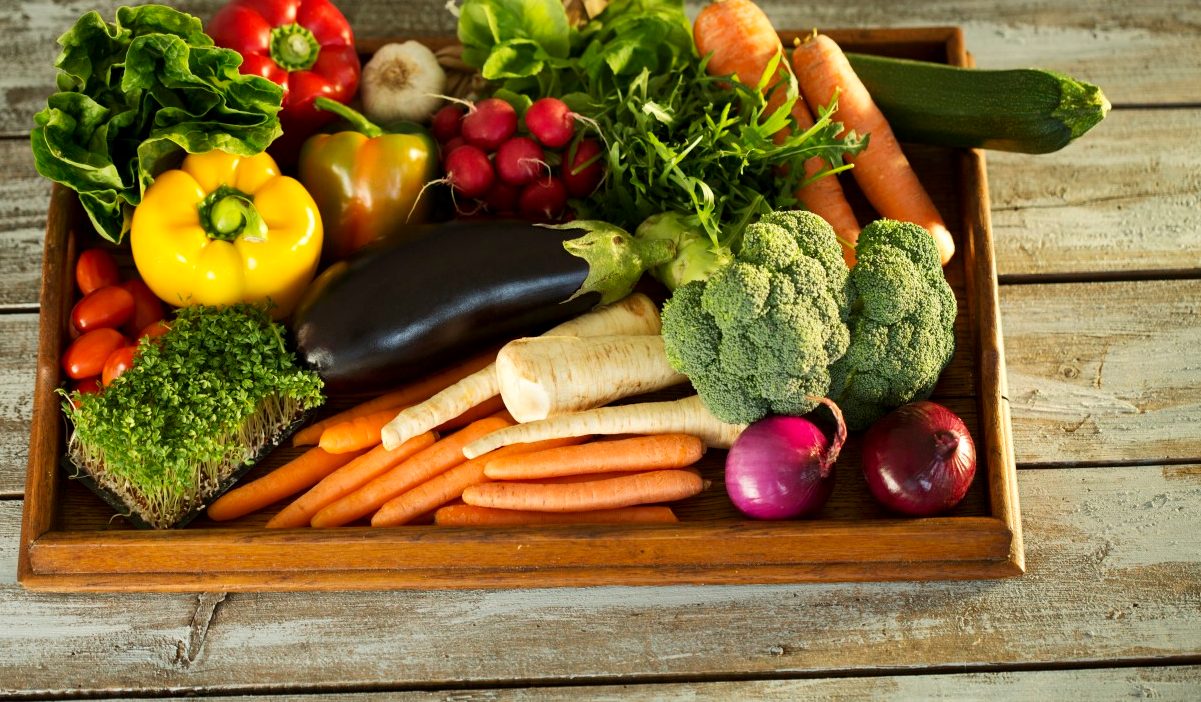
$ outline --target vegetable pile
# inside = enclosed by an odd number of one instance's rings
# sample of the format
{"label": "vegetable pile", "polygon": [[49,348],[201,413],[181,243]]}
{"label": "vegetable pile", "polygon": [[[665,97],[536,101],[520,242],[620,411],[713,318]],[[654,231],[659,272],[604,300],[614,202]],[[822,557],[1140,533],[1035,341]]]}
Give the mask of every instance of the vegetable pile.
{"label": "vegetable pile", "polygon": [[[1102,119],[1109,105],[1096,87],[1048,71],[984,72],[845,53],[831,38],[816,33],[788,47],[753,0],[709,2],[690,23],[680,0],[614,0],[577,22],[559,0],[464,0],[456,9],[462,62],[479,75],[451,81],[441,63],[449,54],[413,41],[382,46],[361,70],[351,25],[329,0],[229,0],[208,22],[160,5],[119,8],[111,25],[91,11],[60,38],[58,91],[36,117],[30,140],[39,172],[75,190],[99,235],[117,247],[80,247],[70,341],[63,352],[69,457],[93,488],[141,526],[180,526],[204,507],[219,522],[271,509],[267,527],[675,522],[674,502],[701,494],[716,477],[696,467],[707,449],[727,450],[724,483],[733,507],[756,519],[814,517],[829,496],[846,431],[862,432],[863,468],[871,494],[890,510],[918,516],[952,509],[975,476],[974,444],[966,426],[947,409],[926,401],[955,352],[956,298],[942,270],[955,254],[955,237],[907,159],[902,141],[1040,152],[1062,147]],[[218,497],[324,400],[323,390],[354,406],[300,429],[292,443],[312,447],[289,464]],[[856,188],[874,212],[865,227],[844,186]],[[117,266],[132,258],[136,278]]]}

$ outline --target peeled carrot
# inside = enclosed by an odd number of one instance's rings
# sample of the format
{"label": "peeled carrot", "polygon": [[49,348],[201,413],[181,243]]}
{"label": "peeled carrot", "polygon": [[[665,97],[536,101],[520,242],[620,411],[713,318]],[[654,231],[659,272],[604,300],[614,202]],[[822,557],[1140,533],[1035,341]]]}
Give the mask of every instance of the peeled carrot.
{"label": "peeled carrot", "polygon": [[638,403],[605,407],[564,415],[504,428],[464,447],[464,455],[472,459],[500,447],[521,442],[530,442],[559,437],[613,434],[652,434],[675,433],[689,434],[700,438],[708,447],[729,448],[747,425],[729,424],[718,420],[704,405],[698,396],[694,395],[683,399],[672,401]]}
{"label": "peeled carrot", "polygon": [[559,513],[518,510],[496,509],[463,504],[444,506],[434,513],[434,523],[441,526],[503,526],[557,524],[663,523],[670,523],[679,521],[669,506],[637,506],[607,510]]}
{"label": "peeled carrot", "polygon": [[389,408],[395,413],[406,407],[423,401],[468,376],[492,364],[498,351],[497,347],[472,357],[456,365],[376,397],[323,420],[313,423],[295,434],[292,441],[293,445],[305,445],[318,443],[327,427]]}
{"label": "peeled carrot", "polygon": [[312,448],[290,462],[251,482],[240,486],[219,497],[207,510],[207,516],[215,521],[227,521],[247,515],[282,499],[313,486],[322,479],[358,456],[358,452],[331,454],[320,448]]}
{"label": "peeled carrot", "polygon": [[391,499],[465,461],[461,449],[473,440],[504,427],[510,426],[513,422],[497,417],[489,417],[476,421],[467,427],[436,442],[371,480],[352,492],[325,506],[312,517],[311,525],[315,527],[331,527],[344,525],[371,514]]}
{"label": "peeled carrot", "polygon": [[[752,0],[721,0],[702,7],[693,24],[694,41],[701,56],[711,55],[706,68],[710,75],[736,75],[739,81],[750,86],[757,85],[773,59],[784,52],[779,36],[766,14]],[[831,174],[808,182],[797,190],[796,197],[810,210],[831,224],[843,245],[844,257],[851,266],[854,262],[854,246],[860,232],[859,224],[837,178]],[[790,72],[787,61],[782,59],[776,76],[765,88],[768,93],[768,115],[780,106],[787,97],[784,87]],[[803,132],[814,126],[814,119],[803,97],[799,96],[791,112],[796,132]],[[805,179],[829,168],[827,162],[817,156],[804,160]],[[775,136],[778,142],[787,136],[786,129]]]}
{"label": "peeled carrot", "polygon": [[944,266],[955,252],[954,242],[940,214],[909,163],[888,123],[838,45],[827,36],[819,34],[798,45],[793,54],[793,66],[806,99],[812,104],[827,104],[836,94],[838,101],[837,117],[847,129],[869,137],[867,148],[847,159],[856,166],[851,170],[859,186],[875,209],[885,217],[915,223],[927,229],[936,240]]}
{"label": "peeled carrot", "polygon": [[489,481],[484,472],[484,467],[488,460],[508,454],[538,451],[583,441],[585,437],[571,437],[506,446],[486,456],[464,462],[432,478],[393,498],[380,507],[370,521],[374,527],[398,526],[409,522],[419,515],[439,507],[461,496],[465,488]]}
{"label": "peeled carrot", "polygon": [[413,438],[390,452],[379,446],[361,455],[327,476],[266,523],[266,528],[294,528],[308,525],[313,515],[332,502],[352,492],[382,473],[398,464],[417,452],[434,443],[436,436],[433,432],[427,432]]}
{"label": "peeled carrot", "polygon": [[596,442],[529,453],[499,457],[488,462],[484,473],[493,480],[525,480],[583,474],[681,468],[697,462],[705,453],[705,446],[699,438],[684,434],[663,434],[603,442]]}
{"label": "peeled carrot", "polygon": [[616,508],[682,499],[698,494],[705,488],[705,481],[696,472],[681,470],[660,470],[588,482],[566,483],[491,482],[473,485],[462,490],[462,499],[466,504],[482,507],[549,512],[574,512]]}

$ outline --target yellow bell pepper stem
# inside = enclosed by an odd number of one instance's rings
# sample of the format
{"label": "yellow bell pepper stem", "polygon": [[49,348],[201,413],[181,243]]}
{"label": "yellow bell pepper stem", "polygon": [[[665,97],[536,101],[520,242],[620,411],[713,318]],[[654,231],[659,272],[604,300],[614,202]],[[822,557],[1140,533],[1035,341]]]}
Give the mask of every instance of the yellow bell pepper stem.
{"label": "yellow bell pepper stem", "polygon": [[135,210],[130,239],[135,264],[147,285],[162,299],[174,305],[206,304],[222,305],[240,302],[270,302],[276,319],[287,316],[316,272],[324,233],[315,201],[297,180],[281,175],[274,161],[266,153],[244,158],[218,151],[188,155],[179,169],[159,174]]}

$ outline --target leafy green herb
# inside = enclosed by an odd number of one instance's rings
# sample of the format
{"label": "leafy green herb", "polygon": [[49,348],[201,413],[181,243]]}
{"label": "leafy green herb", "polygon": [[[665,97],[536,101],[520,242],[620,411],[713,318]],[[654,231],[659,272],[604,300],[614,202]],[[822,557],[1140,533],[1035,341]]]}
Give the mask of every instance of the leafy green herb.
{"label": "leafy green herb", "polygon": [[306,411],[322,404],[321,381],[314,372],[301,370],[284,344],[283,331],[260,306],[234,305],[223,309],[200,306],[182,308],[159,343],[142,343],[133,366],[99,394],[71,396],[62,406],[75,427],[67,448],[71,460],[105,489],[115,494],[144,521],[161,529],[173,525],[212,497],[236,470],[278,440],[280,433]]}
{"label": "leafy green herb", "polygon": [[[865,144],[853,134],[839,136],[842,126],[831,121],[834,103],[822,110],[814,127],[776,142],[773,135],[792,125],[790,114],[799,97],[795,80],[776,57],[768,66],[758,86],[748,86],[732,79],[708,76],[704,59],[698,58],[681,0],[614,0],[599,15],[577,29],[557,23],[556,48],[566,39],[571,53],[563,59],[552,55],[549,49],[522,48],[536,60],[520,62],[502,48],[505,37],[520,36],[523,42],[540,41],[499,14],[490,15],[495,43],[480,43],[463,57],[488,79],[501,80],[498,93],[516,104],[515,96],[560,96],[574,112],[593,120],[606,149],[607,175],[596,194],[573,204],[579,217],[604,220],[631,230],[650,215],[666,211],[684,213],[707,235],[717,256],[736,243],[746,225],[765,212],[797,205],[794,193],[803,176],[802,168],[780,168],[797,164],[812,156],[822,156],[831,165],[815,179],[849,168],[842,159]],[[481,34],[476,7],[493,5],[495,0],[465,0],[460,18],[460,36]],[[541,16],[562,8],[559,0],[508,0],[507,4]],[[784,91],[785,100],[772,111],[761,90],[778,75],[788,77],[775,89]]]}
{"label": "leafy green herb", "polygon": [[38,173],[77,191],[92,222],[104,237],[118,243],[129,229],[129,210],[140,201],[145,189],[159,172],[175,165],[184,152],[195,153],[218,149],[241,155],[259,154],[281,133],[278,117],[283,89],[263,77],[240,75],[241,56],[236,51],[215,47],[197,18],[159,4],[118,8],[115,24],[107,24],[96,11],[85,13],[58,41],[63,48],[56,61],[58,90],[36,116],[31,142]]}

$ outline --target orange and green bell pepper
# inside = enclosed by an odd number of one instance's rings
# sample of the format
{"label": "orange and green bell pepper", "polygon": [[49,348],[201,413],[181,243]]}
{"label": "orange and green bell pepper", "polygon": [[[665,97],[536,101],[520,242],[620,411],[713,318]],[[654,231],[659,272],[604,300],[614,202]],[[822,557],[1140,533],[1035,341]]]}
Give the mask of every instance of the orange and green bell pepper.
{"label": "orange and green bell pepper", "polygon": [[332,262],[341,259],[376,239],[397,235],[408,226],[426,222],[433,192],[422,194],[423,188],[437,176],[438,160],[437,146],[430,136],[415,127],[403,132],[388,132],[345,105],[319,97],[315,102],[319,108],[336,113],[350,123],[352,129],[309,137],[301,150],[298,167],[300,180],[315,198],[325,226],[324,260]]}
{"label": "orange and green bell pepper", "polygon": [[271,302],[274,318],[287,317],[317,270],[323,239],[322,223],[316,203],[298,180],[281,175],[275,162],[266,152],[245,158],[220,151],[188,155],[179,168],[158,175],[134,211],[130,243],[135,264],[144,281],[157,296],[172,305],[225,305],[240,302]]}

